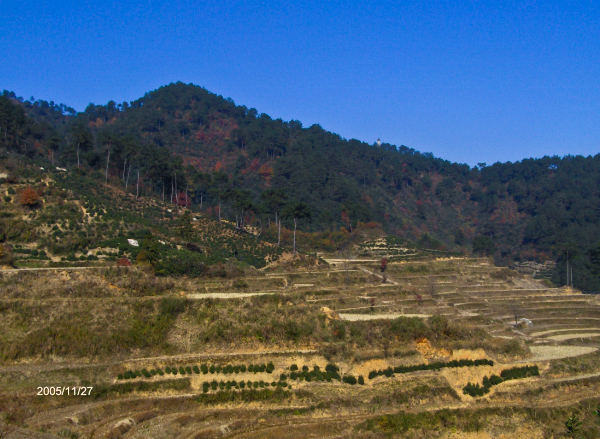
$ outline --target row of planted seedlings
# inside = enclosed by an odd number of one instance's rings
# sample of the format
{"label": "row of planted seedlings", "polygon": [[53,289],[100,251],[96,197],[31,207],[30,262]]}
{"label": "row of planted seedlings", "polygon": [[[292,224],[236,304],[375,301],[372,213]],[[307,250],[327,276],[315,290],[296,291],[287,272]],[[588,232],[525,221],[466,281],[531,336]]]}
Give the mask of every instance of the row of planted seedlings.
{"label": "row of planted seedlings", "polygon": [[242,390],[247,389],[262,389],[272,387],[291,388],[291,386],[287,383],[285,374],[282,374],[279,381],[266,382],[262,380],[260,381],[243,381],[230,380],[226,382],[222,380],[218,383],[215,379],[210,382],[203,382],[202,384],[203,392],[206,393],[210,390],[216,391],[219,390],[226,390],[228,391],[234,389]]}
{"label": "row of planted seedlings", "polygon": [[[314,365],[312,371],[308,366],[304,365],[300,370],[296,364],[292,364],[290,367],[290,371],[289,378],[292,380],[304,381],[308,382],[315,381],[324,381],[331,382],[335,380],[343,382],[347,384],[353,385],[357,384],[364,385],[364,377],[360,376],[356,377],[350,374],[344,374],[342,377],[339,372],[339,367],[333,364],[328,364],[323,372],[318,365]],[[283,377],[286,374],[282,374]]]}
{"label": "row of planted seedlings", "polygon": [[165,367],[164,371],[160,368],[154,368],[150,370],[146,368],[134,371],[130,370],[123,373],[118,374],[118,380],[128,379],[132,379],[140,377],[150,378],[154,376],[174,375],[209,374],[217,374],[221,373],[226,374],[253,373],[272,373],[275,368],[271,361],[267,364],[249,364],[247,367],[245,364],[235,365],[230,364],[225,366],[203,364],[199,366],[195,365],[193,366]]}
{"label": "row of planted seedlings", "polygon": [[447,362],[437,362],[426,364],[422,364],[406,366],[402,366],[388,367],[387,369],[379,370],[372,370],[369,374],[369,379],[373,379],[379,376],[393,377],[396,374],[403,374],[417,371],[434,370],[439,370],[443,368],[452,368],[472,366],[494,366],[494,361],[486,359],[468,360],[464,359],[462,360],[454,360]]}
{"label": "row of planted seedlings", "polygon": [[539,370],[537,365],[532,366],[518,367],[502,370],[500,376],[496,375],[491,375],[490,377],[484,376],[482,385],[481,386],[477,383],[473,385],[470,381],[463,389],[463,393],[473,397],[482,396],[490,391],[491,387],[499,384],[505,381],[530,377],[539,376]]}

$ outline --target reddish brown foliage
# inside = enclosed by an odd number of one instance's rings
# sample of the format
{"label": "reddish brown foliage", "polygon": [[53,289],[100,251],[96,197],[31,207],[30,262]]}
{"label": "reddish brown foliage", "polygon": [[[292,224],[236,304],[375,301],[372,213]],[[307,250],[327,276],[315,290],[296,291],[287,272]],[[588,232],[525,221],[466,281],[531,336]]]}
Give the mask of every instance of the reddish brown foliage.
{"label": "reddish brown foliage", "polygon": [[388,259],[385,257],[381,259],[381,271],[384,272],[387,267],[388,263]]}
{"label": "reddish brown foliage", "polygon": [[191,200],[190,199],[185,192],[179,192],[176,197],[176,203],[178,206],[187,207]]}
{"label": "reddish brown foliage", "polygon": [[20,196],[21,204],[29,206],[33,206],[38,204],[40,200],[40,196],[36,190],[30,187],[28,187],[22,191]]}
{"label": "reddish brown foliage", "polygon": [[117,266],[130,266],[132,265],[131,261],[127,258],[124,257],[117,260]]}

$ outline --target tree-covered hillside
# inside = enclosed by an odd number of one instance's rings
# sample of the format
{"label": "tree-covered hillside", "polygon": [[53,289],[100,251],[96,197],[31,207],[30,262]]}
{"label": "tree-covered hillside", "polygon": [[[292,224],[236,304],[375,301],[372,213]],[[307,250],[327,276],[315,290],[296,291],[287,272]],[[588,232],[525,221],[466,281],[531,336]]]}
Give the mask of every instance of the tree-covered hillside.
{"label": "tree-covered hillside", "polygon": [[600,157],[553,157],[474,168],[433,157],[404,146],[369,144],[355,140],[346,140],[315,125],[304,129],[300,122],[276,120],[196,86],[177,83],[156,90],[133,102],[90,105],[81,114],[64,105],[20,99],[6,91],[0,99],[1,146],[6,152],[42,166],[51,164],[84,174],[101,184],[142,197],[158,199],[212,216],[229,219],[239,227],[250,226],[263,229],[275,240],[275,220],[281,221],[285,230],[292,230],[298,206],[305,205],[304,218],[296,218],[297,228],[319,234],[312,244],[314,250],[337,247],[333,234],[377,223],[388,233],[419,243],[422,247],[492,254],[502,263],[524,260],[558,260],[555,283],[566,284],[567,263],[573,268],[573,284],[587,290],[600,290],[596,269],[600,252],[596,250],[600,237]]}

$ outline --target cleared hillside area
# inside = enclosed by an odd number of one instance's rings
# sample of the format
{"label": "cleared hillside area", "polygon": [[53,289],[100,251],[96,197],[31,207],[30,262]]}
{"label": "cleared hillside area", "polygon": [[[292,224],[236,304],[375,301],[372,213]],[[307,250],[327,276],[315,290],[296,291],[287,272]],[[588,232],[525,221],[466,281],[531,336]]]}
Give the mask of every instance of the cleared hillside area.
{"label": "cleared hillside area", "polygon": [[[599,437],[600,430],[591,413],[600,401],[600,298],[564,288],[558,289],[480,258],[447,258],[388,251],[380,244],[358,248],[353,257],[323,254],[316,257],[284,255],[264,268],[207,278],[159,277],[143,266],[35,271],[2,270],[0,280],[0,393],[3,410],[12,410],[10,437],[163,438],[363,438],[396,437],[419,438],[562,438],[565,420],[574,413],[583,418],[582,437]],[[388,254],[390,263],[381,265],[381,256]]]}

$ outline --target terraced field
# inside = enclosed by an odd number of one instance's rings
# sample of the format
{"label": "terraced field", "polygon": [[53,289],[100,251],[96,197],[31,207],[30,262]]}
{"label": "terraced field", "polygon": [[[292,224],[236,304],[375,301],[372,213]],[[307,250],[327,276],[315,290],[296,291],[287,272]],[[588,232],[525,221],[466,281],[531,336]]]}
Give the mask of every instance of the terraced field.
{"label": "terraced field", "polygon": [[[140,268],[114,270],[2,273],[0,280],[1,332],[0,401],[18,414],[10,437],[179,438],[253,438],[492,437],[558,437],[570,412],[583,413],[600,401],[600,300],[571,290],[554,288],[525,275],[492,265],[488,259],[453,258],[391,262],[383,272],[377,259],[322,257],[329,262],[294,270],[282,265],[247,272],[237,278],[179,279],[157,278]],[[464,393],[465,388],[523,366],[539,368],[539,375],[499,382],[479,397]],[[44,395],[44,388],[92,387],[90,395]],[[393,425],[401,420],[407,428],[402,433]],[[586,434],[595,434],[594,426],[586,421]]]}

